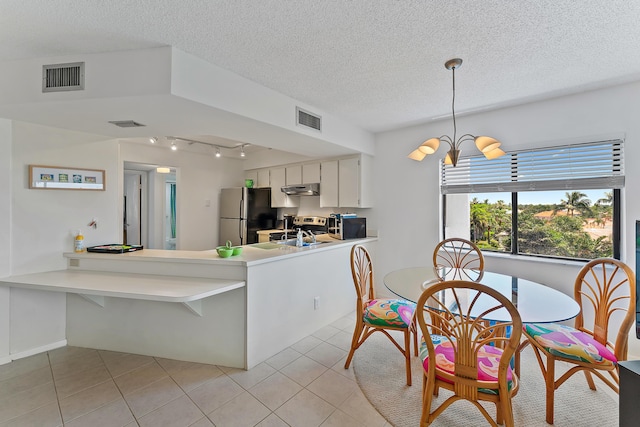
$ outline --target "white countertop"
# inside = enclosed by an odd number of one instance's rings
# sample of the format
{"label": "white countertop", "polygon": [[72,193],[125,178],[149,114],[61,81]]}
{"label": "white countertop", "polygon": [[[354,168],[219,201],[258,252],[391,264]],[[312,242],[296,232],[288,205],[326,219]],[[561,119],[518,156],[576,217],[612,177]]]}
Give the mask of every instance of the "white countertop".
{"label": "white countertop", "polygon": [[[144,274],[114,271],[100,271],[70,268],[62,270],[11,276],[0,278],[0,285],[33,289],[83,294],[104,297],[108,296],[113,297],[187,303],[246,286],[243,280],[190,277],[153,274]],[[94,253],[64,253],[65,257],[71,259],[83,259],[123,261],[194,263],[211,265],[248,267],[300,256],[308,256],[312,254],[375,240],[378,238],[355,239],[343,241],[324,236],[331,241],[316,246],[296,247],[269,242],[243,246],[243,251],[241,255],[228,258],[220,258],[215,250],[195,251],[146,249],[120,254]]]}
{"label": "white countertop", "polygon": [[187,302],[197,300],[245,286],[245,281],[153,275],[83,270],[61,270],[12,276],[0,278],[0,284],[9,286],[41,290],[76,293],[104,296],[158,301],[177,302]]}
{"label": "white countertop", "polygon": [[377,237],[370,237],[363,239],[337,240],[321,234],[317,240],[328,242],[315,246],[308,246],[299,248],[294,246],[280,245],[271,242],[267,243],[260,243],[242,246],[243,250],[241,255],[225,258],[219,257],[215,249],[200,251],[146,249],[120,254],[90,253],[86,252],[80,253],[63,253],[66,258],[112,259],[155,262],[161,260],[184,263],[203,263],[221,265],[249,266],[276,261],[286,258],[301,256],[307,256],[318,252],[330,250],[341,247],[364,243],[377,240]]}

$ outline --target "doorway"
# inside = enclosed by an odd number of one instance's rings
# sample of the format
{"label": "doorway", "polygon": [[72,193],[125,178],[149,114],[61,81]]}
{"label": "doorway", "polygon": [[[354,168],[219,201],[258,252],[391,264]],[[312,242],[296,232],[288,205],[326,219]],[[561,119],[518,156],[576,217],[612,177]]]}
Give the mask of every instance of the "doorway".
{"label": "doorway", "polygon": [[146,215],[143,215],[147,208],[146,197],[147,199],[147,177],[145,172],[136,170],[124,170],[123,213],[123,244],[130,245],[139,245],[148,246],[146,228]]}
{"label": "doorway", "polygon": [[139,244],[150,249],[164,249],[173,250],[177,249],[179,234],[177,218],[177,171],[173,168],[159,168],[169,170],[169,173],[158,172],[157,165],[144,164],[131,162],[124,162],[123,215],[123,243],[128,244]]}
{"label": "doorway", "polygon": [[164,238],[164,249],[175,250],[176,248],[176,228],[177,224],[176,207],[176,186],[175,177],[167,176],[165,183],[165,210],[164,231],[165,229]]}

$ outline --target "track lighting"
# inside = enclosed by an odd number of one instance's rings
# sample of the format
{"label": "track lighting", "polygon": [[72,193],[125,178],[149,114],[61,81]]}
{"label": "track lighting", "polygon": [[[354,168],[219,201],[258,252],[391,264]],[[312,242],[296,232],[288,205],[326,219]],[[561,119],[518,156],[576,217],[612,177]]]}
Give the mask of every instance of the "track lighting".
{"label": "track lighting", "polygon": [[214,143],[200,141],[192,139],[180,137],[172,136],[164,136],[168,141],[172,141],[171,144],[171,150],[177,150],[177,146],[174,145],[177,140],[186,142],[190,146],[193,144],[199,144],[216,148],[215,157],[218,158],[222,157],[221,148],[230,151],[240,148],[240,158],[246,158],[246,154],[245,147],[250,146],[250,143],[239,143],[233,146],[218,145]]}

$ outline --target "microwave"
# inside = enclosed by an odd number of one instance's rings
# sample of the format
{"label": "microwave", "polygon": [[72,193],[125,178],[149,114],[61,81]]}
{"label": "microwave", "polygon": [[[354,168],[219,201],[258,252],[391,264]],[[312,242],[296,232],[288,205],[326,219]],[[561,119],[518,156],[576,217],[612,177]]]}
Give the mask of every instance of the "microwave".
{"label": "microwave", "polygon": [[366,227],[366,218],[341,218],[331,217],[327,219],[329,224],[328,229],[328,233],[334,238],[342,240],[364,238],[367,236]]}

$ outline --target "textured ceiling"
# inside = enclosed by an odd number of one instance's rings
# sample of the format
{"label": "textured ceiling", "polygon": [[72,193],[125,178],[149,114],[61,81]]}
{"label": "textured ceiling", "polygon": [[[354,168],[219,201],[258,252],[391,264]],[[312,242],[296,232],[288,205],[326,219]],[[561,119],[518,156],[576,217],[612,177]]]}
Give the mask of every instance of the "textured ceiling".
{"label": "textured ceiling", "polygon": [[456,109],[461,112],[504,106],[640,79],[640,0],[478,0],[289,0],[113,0],[106,2],[83,0],[0,0],[0,61],[84,53],[95,53],[170,45],[374,132],[401,127],[449,114],[451,99],[451,74],[442,66],[447,59],[460,56],[465,62],[456,73]]}

